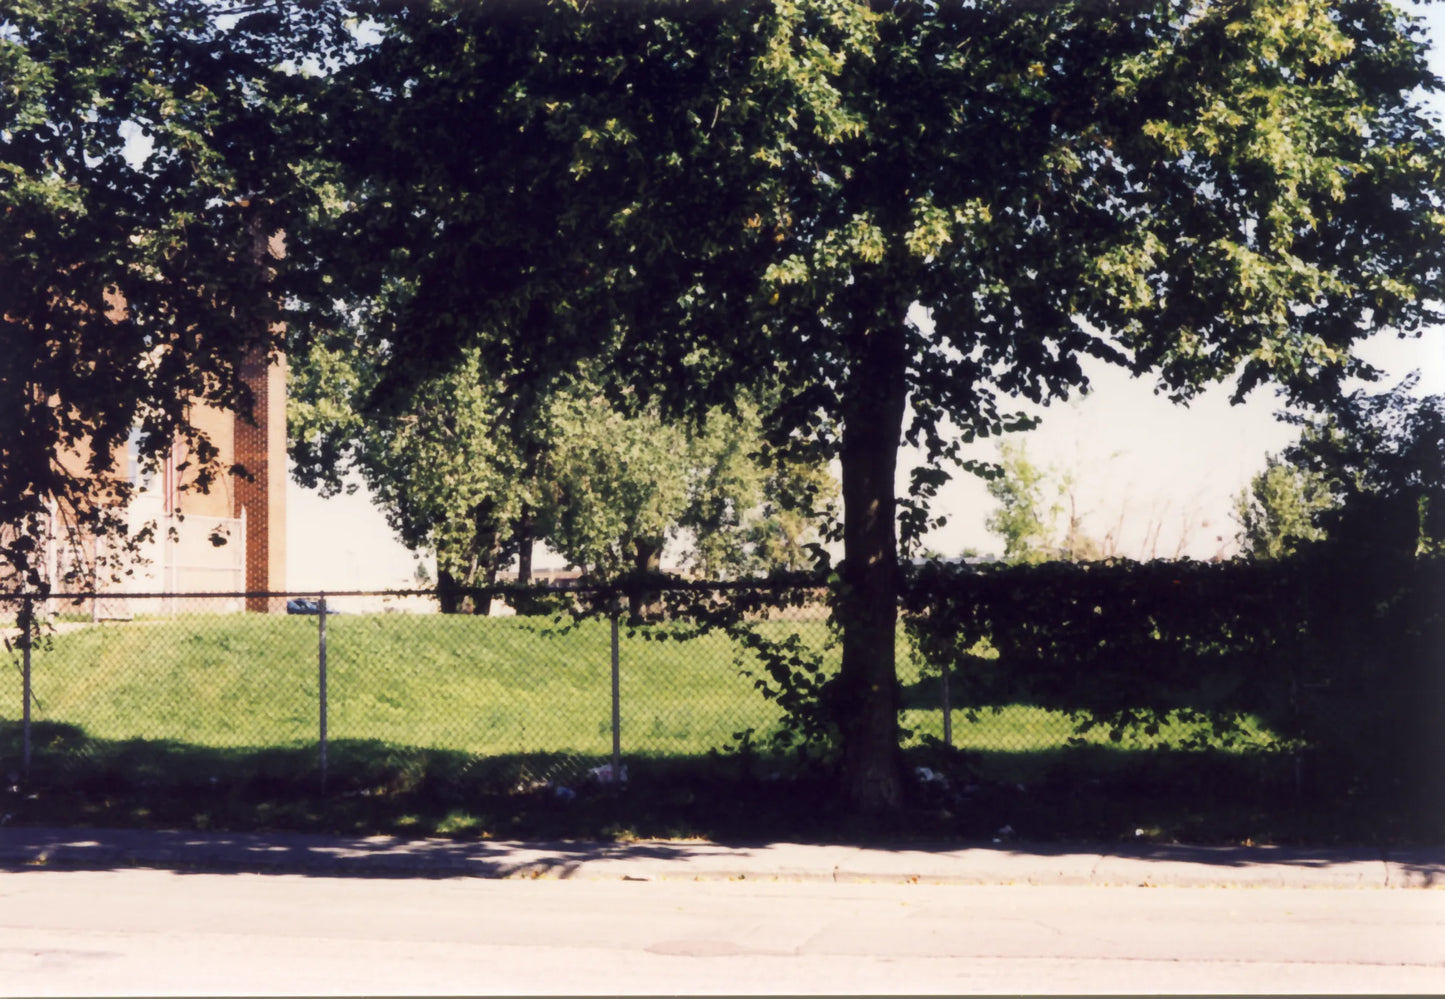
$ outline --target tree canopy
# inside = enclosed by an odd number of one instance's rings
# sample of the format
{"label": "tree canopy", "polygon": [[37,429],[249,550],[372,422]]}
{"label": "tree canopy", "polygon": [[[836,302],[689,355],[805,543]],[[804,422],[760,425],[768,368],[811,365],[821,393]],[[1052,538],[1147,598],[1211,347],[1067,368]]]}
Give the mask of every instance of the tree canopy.
{"label": "tree canopy", "polygon": [[[313,39],[264,4],[272,50],[228,49],[214,26],[201,33],[203,60],[161,64],[178,84],[154,106],[154,129],[177,155],[151,157],[163,232],[204,219],[218,258],[243,220],[228,208],[259,171],[269,200],[291,196],[283,177],[303,178],[286,226],[324,292],[304,299],[314,315],[357,322],[383,367],[375,397],[386,404],[471,351],[518,392],[588,358],[605,357],[608,396],[657,403],[665,415],[732,406],[744,386],[775,400],[762,419],[771,449],[841,462],[844,554],[834,595],[843,666],[829,690],[852,800],[867,812],[897,805],[901,794],[894,659],[900,547],[929,525],[928,501],[967,441],[1028,422],[1007,411],[1013,397],[1047,402],[1087,388],[1082,356],[1123,365],[1181,401],[1211,381],[1232,380],[1239,395],[1269,383],[1300,404],[1328,403],[1351,374],[1368,374],[1349,352],[1352,342],[1382,328],[1410,334],[1439,319],[1445,239],[1441,131],[1419,108],[1420,94],[1440,86],[1425,64],[1422,29],[1397,9],[1371,0],[1171,0],[1022,4],[1006,0],[777,0],[765,4],[548,2],[358,3],[297,7],[307,28],[349,11],[365,22],[304,108],[282,97],[304,74],[275,71],[281,38]],[[106,137],[124,120],[88,90],[33,84],[56,98],[27,119],[11,109],[8,128],[59,142],[97,122]],[[157,43],[76,26],[93,46],[64,64],[115,69],[141,93]],[[307,144],[220,141],[230,124],[273,111],[281,139],[306,134]],[[83,238],[110,253],[108,273],[131,275],[132,226]],[[922,445],[926,458],[901,504],[893,484],[902,440]],[[66,230],[59,194],[46,200],[45,232]],[[313,213],[305,208],[322,178],[338,196]],[[167,132],[170,95],[192,139]],[[70,278],[43,302],[83,300]],[[215,273],[202,253],[180,282]],[[87,156],[70,152],[67,170],[91,170]],[[204,11],[170,3],[123,10]],[[135,362],[101,365],[134,379]],[[224,164],[224,184],[200,167]]]}
{"label": "tree canopy", "polygon": [[197,402],[244,409],[250,402],[237,370],[246,352],[274,350],[288,280],[266,249],[281,223],[280,204],[295,212],[308,196],[292,166],[300,162],[297,143],[279,125],[305,102],[315,83],[287,62],[303,51],[321,51],[343,33],[337,11],[276,6],[256,15],[199,0],[69,3],[0,0],[0,306],[0,524],[5,525],[0,560],[34,584],[41,583],[34,547],[48,513],[90,534],[124,531],[116,505],[130,492],[115,457],[138,430],[141,455],[154,456],[185,440],[201,489],[216,475],[215,450],[191,425],[188,413]]}

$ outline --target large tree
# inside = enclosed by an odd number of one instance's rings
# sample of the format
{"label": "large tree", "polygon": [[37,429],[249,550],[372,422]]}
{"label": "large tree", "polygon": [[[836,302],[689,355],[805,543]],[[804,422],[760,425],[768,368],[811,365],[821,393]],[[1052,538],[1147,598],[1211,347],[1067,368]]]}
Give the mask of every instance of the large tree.
{"label": "large tree", "polygon": [[[333,148],[356,200],[331,231],[342,235],[334,266],[354,279],[401,275],[404,287],[374,334],[392,349],[389,378],[397,391],[486,331],[479,345],[494,368],[536,377],[604,348],[617,382],[681,410],[724,404],[742,384],[770,383],[781,390],[767,420],[773,445],[840,459],[844,554],[835,606],[844,652],[831,695],[851,799],[869,812],[897,806],[901,794],[894,657],[900,542],[928,525],[925,503],[966,441],[1022,423],[1002,408],[1011,396],[1046,402],[1088,387],[1079,359],[1091,355],[1153,377],[1177,401],[1215,380],[1234,380],[1239,395],[1272,382],[1298,403],[1329,399],[1359,366],[1349,355],[1353,341],[1380,328],[1412,333],[1434,318],[1442,290],[1441,135],[1416,102],[1438,84],[1425,67],[1420,29],[1386,4],[1314,0],[942,2],[820,0],[746,5],[557,3],[375,6],[379,39],[337,83],[342,133],[367,139]],[[893,483],[901,441],[921,443],[926,459],[901,510]]]}
{"label": "large tree", "polygon": [[246,410],[251,401],[238,369],[249,352],[273,353],[292,275],[268,250],[286,215],[306,201],[298,135],[282,125],[297,120],[316,82],[297,70],[298,53],[321,50],[342,31],[339,11],[311,5],[256,7],[192,0],[58,3],[0,0],[0,455],[0,565],[41,585],[36,543],[52,515],[82,535],[124,534],[126,523],[118,508],[131,489],[116,460],[137,430],[141,457],[154,459],[181,438],[195,465],[187,475],[203,489],[216,474],[216,450],[189,422],[196,403]]}

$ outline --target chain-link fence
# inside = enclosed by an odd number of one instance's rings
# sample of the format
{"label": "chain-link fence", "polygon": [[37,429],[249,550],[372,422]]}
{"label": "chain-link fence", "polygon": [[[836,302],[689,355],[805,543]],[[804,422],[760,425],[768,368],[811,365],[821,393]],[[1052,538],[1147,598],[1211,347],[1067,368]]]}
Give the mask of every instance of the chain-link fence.
{"label": "chain-link fence", "polygon": [[[743,763],[776,772],[798,756],[778,751],[791,733],[777,694],[781,681],[759,654],[778,649],[824,678],[837,670],[841,656],[822,590],[800,590],[738,609],[739,592],[691,589],[688,603],[654,607],[643,624],[622,605],[609,613],[601,590],[488,594],[490,614],[439,614],[436,593],[265,594],[271,614],[242,613],[246,594],[60,595],[43,600],[16,595],[0,598],[4,621],[22,623],[33,614],[34,631],[9,626],[4,639],[13,666],[0,680],[0,752],[6,772],[46,782],[296,780],[349,792],[425,780],[478,785],[497,791],[609,782],[631,771]],[[1071,715],[1021,703],[972,708],[951,688],[949,675],[921,661],[900,626],[897,651],[905,745],[965,750],[982,775],[1005,781],[1038,779],[1068,751],[1121,748],[1102,730],[1081,736]],[[1126,750],[1179,744],[1188,734],[1182,725],[1125,739]],[[1229,752],[1269,747],[1270,734],[1259,730]],[[718,626],[717,607],[732,608],[727,627]]]}
{"label": "chain-link fence", "polygon": [[[28,773],[40,779],[144,773],[171,779],[184,770],[196,779],[246,763],[259,778],[307,773],[335,787],[400,780],[417,767],[498,786],[564,785],[586,780],[606,782],[643,759],[661,765],[723,753],[778,726],[781,710],[755,688],[749,652],[722,630],[699,633],[692,621],[659,621],[637,628],[619,614],[517,614],[497,598],[489,615],[437,613],[436,594],[420,593],[268,594],[266,602],[286,613],[241,613],[243,594],[59,595],[43,601],[14,594],[0,599],[11,666],[0,679],[0,752],[9,775]],[[825,656],[831,639],[820,607],[796,607],[752,624],[764,633],[795,635]],[[30,614],[38,626],[30,633],[21,626]]]}

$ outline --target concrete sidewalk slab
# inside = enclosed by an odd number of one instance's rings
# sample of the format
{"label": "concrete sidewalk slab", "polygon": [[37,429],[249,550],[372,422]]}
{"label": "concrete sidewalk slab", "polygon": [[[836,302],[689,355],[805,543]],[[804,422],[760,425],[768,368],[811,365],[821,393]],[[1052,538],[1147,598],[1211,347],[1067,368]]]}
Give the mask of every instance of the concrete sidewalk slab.
{"label": "concrete sidewalk slab", "polygon": [[1300,885],[1341,888],[1390,887],[1390,872],[1382,850],[1367,848],[1335,848],[1325,851],[1272,847],[1240,848],[1161,845],[1125,850],[1103,856],[1095,873],[1095,884],[1167,884],[1181,886],[1290,887]]}
{"label": "concrete sidewalk slab", "polygon": [[1011,844],[986,846],[904,845],[897,847],[771,843],[734,845],[695,841],[589,842],[512,842],[332,836],[301,833],[236,833],[98,829],[0,828],[0,870],[156,867],[180,870],[243,871],[339,876],[682,880],[766,880],[961,884],[1112,885],[1363,888],[1445,888],[1445,849],[1413,848],[1385,851],[1372,848],[1202,847],[1146,844],[1099,845]]}

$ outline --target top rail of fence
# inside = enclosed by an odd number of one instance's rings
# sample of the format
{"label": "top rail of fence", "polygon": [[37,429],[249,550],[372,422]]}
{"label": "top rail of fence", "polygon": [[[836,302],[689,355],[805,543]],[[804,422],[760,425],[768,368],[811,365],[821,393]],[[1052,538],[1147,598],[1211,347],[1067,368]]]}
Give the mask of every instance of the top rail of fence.
{"label": "top rail of fence", "polygon": [[286,590],[136,591],[115,589],[0,591],[0,600],[21,600],[25,599],[84,600],[100,598],[173,599],[266,598],[276,599],[369,597],[493,596],[577,593],[596,594],[645,592],[742,592],[774,590],[824,589],[827,581],[821,576],[798,574],[790,576],[728,580],[698,580],[669,577],[636,577],[608,582],[570,580],[534,583],[514,583],[446,588],[331,589],[327,588],[291,589]]}

